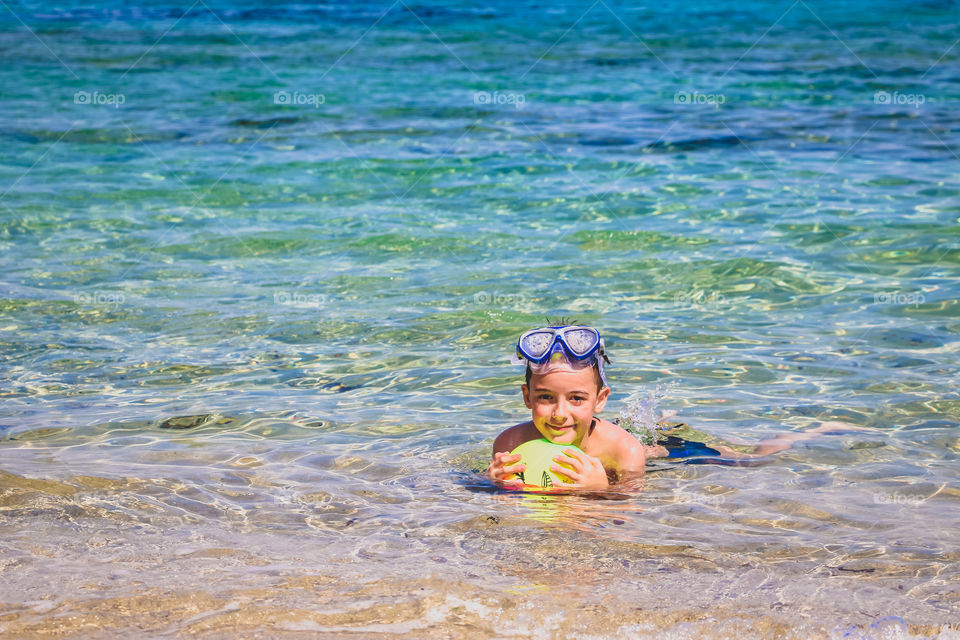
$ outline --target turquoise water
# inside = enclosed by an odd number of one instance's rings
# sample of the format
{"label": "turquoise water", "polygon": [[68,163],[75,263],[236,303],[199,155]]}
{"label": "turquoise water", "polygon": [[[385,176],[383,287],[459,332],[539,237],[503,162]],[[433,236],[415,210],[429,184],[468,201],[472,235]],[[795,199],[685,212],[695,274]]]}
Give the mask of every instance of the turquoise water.
{"label": "turquoise water", "polygon": [[[338,635],[432,637],[769,637],[772,629],[817,638],[898,615],[916,636],[937,637],[958,614],[958,277],[960,273],[959,16],[953,3],[682,3],[638,6],[604,0],[596,3],[371,3],[261,7],[225,3],[10,5],[0,11],[0,233],[3,291],[0,300],[0,632],[16,637],[196,634],[204,637]],[[870,430],[807,442],[760,468],[679,467],[650,473],[644,493],[621,501],[496,494],[479,475],[497,432],[526,418],[509,354],[518,333],[560,315],[599,327],[612,354],[610,419],[626,401],[670,382],[666,405],[699,430],[738,443],[839,418]]]}

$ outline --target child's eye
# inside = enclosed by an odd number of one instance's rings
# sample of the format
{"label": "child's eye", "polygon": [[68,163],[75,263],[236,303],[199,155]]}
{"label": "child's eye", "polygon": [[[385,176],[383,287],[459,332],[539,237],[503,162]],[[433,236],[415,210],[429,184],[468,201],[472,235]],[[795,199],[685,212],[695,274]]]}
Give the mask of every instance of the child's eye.
{"label": "child's eye", "polygon": [[586,398],[582,396],[575,396],[571,399],[575,402],[582,402],[586,401]]}
{"label": "child's eye", "polygon": [[551,396],[548,394],[539,394],[537,397],[538,399],[543,400],[547,400],[551,399]]}

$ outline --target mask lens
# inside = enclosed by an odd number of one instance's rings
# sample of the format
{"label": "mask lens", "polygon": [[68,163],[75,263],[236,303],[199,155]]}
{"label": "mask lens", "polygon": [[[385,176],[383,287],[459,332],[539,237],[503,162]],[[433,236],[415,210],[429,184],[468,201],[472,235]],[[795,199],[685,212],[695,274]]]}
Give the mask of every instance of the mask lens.
{"label": "mask lens", "polygon": [[535,332],[523,337],[520,344],[521,349],[529,356],[535,358],[539,358],[546,354],[553,342],[555,337],[553,332]]}
{"label": "mask lens", "polygon": [[563,339],[568,347],[574,355],[581,356],[585,355],[598,344],[598,338],[596,333],[588,329],[574,329],[564,332]]}

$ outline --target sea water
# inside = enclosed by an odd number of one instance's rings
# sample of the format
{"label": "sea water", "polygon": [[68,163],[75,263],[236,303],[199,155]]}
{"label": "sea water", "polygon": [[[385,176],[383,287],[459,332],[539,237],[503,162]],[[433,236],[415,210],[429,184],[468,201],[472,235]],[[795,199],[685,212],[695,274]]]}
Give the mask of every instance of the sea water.
{"label": "sea water", "polygon": [[[581,637],[586,638],[949,637],[960,612],[958,577],[958,277],[960,273],[960,52],[957,7],[951,2],[408,2],[257,5],[203,0],[197,2],[9,3],[0,11],[0,284],[0,634],[9,637]],[[529,417],[518,392],[523,372],[508,363],[518,333],[561,316],[599,327],[611,357],[609,418],[660,383],[672,386],[660,405],[697,430],[737,445],[837,418],[867,429],[804,442],[761,467],[671,466],[650,472],[641,495],[547,497],[499,492],[481,474],[498,431]]]}

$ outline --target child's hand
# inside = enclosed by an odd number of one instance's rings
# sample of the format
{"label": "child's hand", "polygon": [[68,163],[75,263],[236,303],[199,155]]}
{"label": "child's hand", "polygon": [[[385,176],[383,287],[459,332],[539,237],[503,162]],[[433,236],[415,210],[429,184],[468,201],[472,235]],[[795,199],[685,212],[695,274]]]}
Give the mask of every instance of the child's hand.
{"label": "child's hand", "polygon": [[600,460],[581,451],[570,449],[564,449],[564,451],[553,458],[554,462],[561,462],[572,467],[572,469],[555,464],[551,466],[551,471],[564,475],[574,481],[574,486],[587,489],[605,488],[609,486],[606,472]]}
{"label": "child's hand", "polygon": [[493,459],[488,467],[488,477],[494,482],[501,484],[522,484],[519,478],[513,475],[525,471],[526,464],[517,464],[521,458],[520,454],[513,455],[506,452],[499,452],[495,454]]}

